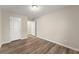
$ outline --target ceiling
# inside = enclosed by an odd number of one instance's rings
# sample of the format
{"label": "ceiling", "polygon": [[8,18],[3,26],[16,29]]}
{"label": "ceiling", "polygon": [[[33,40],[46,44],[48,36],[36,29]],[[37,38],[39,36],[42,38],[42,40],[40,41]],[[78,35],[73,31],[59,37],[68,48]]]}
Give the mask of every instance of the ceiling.
{"label": "ceiling", "polygon": [[39,17],[52,12],[53,11],[55,11],[61,9],[68,6],[64,5],[39,5],[39,10],[37,11],[30,10],[32,9],[30,7],[33,5],[0,5],[0,9],[1,7],[2,9],[14,12],[24,15],[25,15],[31,20],[38,18],[39,18]]}

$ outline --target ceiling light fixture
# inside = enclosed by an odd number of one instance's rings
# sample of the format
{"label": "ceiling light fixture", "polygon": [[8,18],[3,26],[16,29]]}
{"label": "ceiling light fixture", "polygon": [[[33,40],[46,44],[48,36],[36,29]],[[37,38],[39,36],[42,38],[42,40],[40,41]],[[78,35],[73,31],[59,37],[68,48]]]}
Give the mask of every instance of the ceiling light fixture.
{"label": "ceiling light fixture", "polygon": [[33,11],[38,11],[39,10],[39,6],[37,5],[32,5],[31,8]]}
{"label": "ceiling light fixture", "polygon": [[32,5],[32,8],[37,8],[39,6],[35,5]]}

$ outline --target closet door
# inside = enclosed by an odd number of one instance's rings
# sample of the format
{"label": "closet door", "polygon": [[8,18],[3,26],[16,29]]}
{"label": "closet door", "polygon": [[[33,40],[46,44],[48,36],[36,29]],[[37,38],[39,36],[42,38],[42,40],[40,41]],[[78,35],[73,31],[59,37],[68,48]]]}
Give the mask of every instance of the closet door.
{"label": "closet door", "polygon": [[16,40],[21,38],[21,18],[17,17],[15,17],[11,16],[10,19],[10,39],[12,40]]}

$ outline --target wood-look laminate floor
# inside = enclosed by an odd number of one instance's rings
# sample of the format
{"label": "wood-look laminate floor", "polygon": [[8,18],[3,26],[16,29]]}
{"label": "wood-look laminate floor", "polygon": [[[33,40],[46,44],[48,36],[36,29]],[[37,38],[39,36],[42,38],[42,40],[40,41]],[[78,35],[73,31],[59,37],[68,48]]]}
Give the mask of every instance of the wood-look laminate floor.
{"label": "wood-look laminate floor", "polygon": [[78,54],[79,52],[75,51],[65,47],[59,45],[45,40],[35,37],[28,37],[28,38],[21,40],[11,41],[13,42],[7,43],[3,45],[2,46],[0,49],[0,54]]}

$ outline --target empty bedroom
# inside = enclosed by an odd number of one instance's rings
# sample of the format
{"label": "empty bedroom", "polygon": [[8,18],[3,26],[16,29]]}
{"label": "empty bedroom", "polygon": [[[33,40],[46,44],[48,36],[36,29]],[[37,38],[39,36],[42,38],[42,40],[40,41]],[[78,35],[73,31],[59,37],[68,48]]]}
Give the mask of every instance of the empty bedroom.
{"label": "empty bedroom", "polygon": [[79,5],[0,5],[0,54],[79,54]]}

